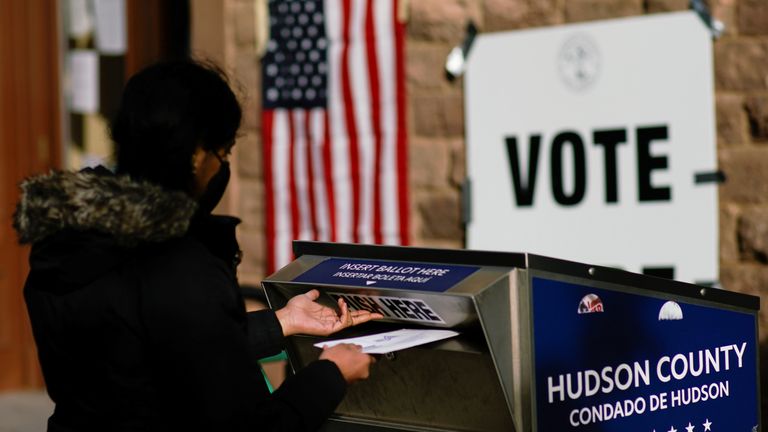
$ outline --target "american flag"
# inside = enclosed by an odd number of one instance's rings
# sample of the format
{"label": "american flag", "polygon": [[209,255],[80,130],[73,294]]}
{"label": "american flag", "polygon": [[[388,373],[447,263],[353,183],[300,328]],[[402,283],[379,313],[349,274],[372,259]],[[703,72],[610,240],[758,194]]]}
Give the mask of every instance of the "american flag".
{"label": "american flag", "polygon": [[264,150],[266,213],[267,269],[270,274],[292,260],[291,243],[293,239],[402,245],[408,244],[408,204],[404,66],[404,27],[398,18],[399,0],[269,0],[270,38],[262,61],[263,91],[262,129]]}

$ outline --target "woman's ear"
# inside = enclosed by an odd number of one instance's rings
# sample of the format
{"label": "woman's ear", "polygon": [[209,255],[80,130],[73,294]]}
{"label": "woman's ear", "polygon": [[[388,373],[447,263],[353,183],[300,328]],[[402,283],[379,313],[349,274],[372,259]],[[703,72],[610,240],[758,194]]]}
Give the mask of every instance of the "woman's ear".
{"label": "woman's ear", "polygon": [[195,177],[200,170],[200,169],[205,157],[206,153],[202,146],[198,145],[192,155],[191,161],[192,169],[192,173]]}

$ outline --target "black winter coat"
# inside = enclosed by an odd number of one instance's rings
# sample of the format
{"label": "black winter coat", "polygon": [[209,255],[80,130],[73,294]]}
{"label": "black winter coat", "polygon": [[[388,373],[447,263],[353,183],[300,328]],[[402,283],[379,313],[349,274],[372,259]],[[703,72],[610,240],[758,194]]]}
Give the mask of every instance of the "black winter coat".
{"label": "black winter coat", "polygon": [[237,219],[217,217],[194,218],[195,204],[185,194],[168,192],[152,185],[109,174],[106,170],[89,170],[76,173],[56,173],[25,180],[14,223],[22,242],[31,243],[30,270],[24,291],[47,390],[57,407],[49,420],[49,431],[164,431],[168,430],[265,431],[316,430],[333,411],[347,390],[339,369],[330,361],[316,361],[289,378],[270,396],[256,360],[280,352],[284,341],[280,325],[273,311],[247,313],[234,275],[238,250],[234,234]]}

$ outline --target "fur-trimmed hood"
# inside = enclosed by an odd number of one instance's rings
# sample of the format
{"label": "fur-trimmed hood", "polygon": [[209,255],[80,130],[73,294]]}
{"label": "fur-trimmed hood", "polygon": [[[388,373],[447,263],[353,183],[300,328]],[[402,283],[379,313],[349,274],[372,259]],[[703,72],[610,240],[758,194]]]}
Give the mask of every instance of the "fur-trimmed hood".
{"label": "fur-trimmed hood", "polygon": [[126,176],[116,176],[103,167],[88,169],[77,172],[56,172],[27,179],[21,183],[21,197],[15,212],[13,225],[17,232],[21,243],[36,243],[64,230],[95,232],[112,237],[116,243],[122,246],[130,246],[146,242],[158,242],[182,236],[186,233],[196,210],[196,202],[183,192],[170,192],[148,182],[137,182]]}

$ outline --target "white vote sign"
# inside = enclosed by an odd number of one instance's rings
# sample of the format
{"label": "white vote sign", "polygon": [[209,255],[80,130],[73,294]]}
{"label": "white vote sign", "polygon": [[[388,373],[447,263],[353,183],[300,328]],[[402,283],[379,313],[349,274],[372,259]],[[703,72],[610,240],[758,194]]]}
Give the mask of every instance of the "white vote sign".
{"label": "white vote sign", "polygon": [[589,263],[619,267],[636,272],[656,268],[673,270],[675,279],[704,283],[718,280],[717,183],[710,180],[717,169],[716,160],[711,35],[694,12],[681,12],[478,36],[469,55],[465,84],[467,128],[468,174],[471,184],[471,219],[467,230],[468,248],[530,252]]}

